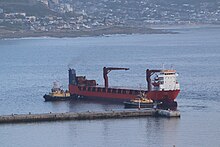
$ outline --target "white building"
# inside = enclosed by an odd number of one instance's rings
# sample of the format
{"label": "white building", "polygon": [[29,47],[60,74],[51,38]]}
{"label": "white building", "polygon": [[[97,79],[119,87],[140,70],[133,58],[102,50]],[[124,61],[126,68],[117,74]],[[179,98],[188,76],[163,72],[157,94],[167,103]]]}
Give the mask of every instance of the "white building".
{"label": "white building", "polygon": [[49,4],[48,0],[40,0],[40,2],[41,2],[47,6],[49,5]]}
{"label": "white building", "polygon": [[35,22],[37,18],[34,16],[26,16],[26,19],[31,22]]}

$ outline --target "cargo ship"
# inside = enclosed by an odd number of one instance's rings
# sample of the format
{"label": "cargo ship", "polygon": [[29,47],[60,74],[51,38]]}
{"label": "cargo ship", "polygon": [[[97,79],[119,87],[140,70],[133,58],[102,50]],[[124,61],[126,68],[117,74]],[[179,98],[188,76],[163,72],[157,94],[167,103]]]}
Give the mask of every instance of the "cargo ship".
{"label": "cargo ship", "polygon": [[180,91],[180,86],[177,80],[178,75],[175,70],[163,70],[165,69],[159,70],[152,70],[148,69],[146,70],[146,74],[147,88],[145,89],[139,90],[141,89],[110,87],[108,83],[108,75],[110,71],[115,70],[129,70],[129,68],[128,68],[103,67],[104,86],[99,86],[96,81],[97,80],[89,80],[84,76],[78,76],[76,75],[76,71],[73,69],[69,69],[69,91],[72,97],[84,98],[96,100],[113,101],[123,102],[126,101],[134,99],[141,93],[145,94],[147,98],[153,100],[154,102],[161,103],[165,106],[170,107],[177,106],[177,104],[175,100],[178,95]]}

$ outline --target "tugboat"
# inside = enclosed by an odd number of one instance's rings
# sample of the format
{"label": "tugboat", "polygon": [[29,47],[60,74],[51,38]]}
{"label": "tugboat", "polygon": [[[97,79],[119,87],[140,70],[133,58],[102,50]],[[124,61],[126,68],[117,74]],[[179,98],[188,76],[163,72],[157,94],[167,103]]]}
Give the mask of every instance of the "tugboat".
{"label": "tugboat", "polygon": [[130,101],[125,101],[124,104],[124,108],[153,108],[156,103],[153,102],[153,100],[146,98],[145,94],[144,93],[140,93],[137,97],[137,98],[129,100]]}
{"label": "tugboat", "polygon": [[58,82],[54,82],[53,84],[53,88],[52,88],[50,93],[48,94],[46,94],[42,97],[46,100],[44,101],[59,101],[70,100],[71,98],[70,92],[66,90],[65,92],[62,88],[61,90],[61,85],[60,87]]}

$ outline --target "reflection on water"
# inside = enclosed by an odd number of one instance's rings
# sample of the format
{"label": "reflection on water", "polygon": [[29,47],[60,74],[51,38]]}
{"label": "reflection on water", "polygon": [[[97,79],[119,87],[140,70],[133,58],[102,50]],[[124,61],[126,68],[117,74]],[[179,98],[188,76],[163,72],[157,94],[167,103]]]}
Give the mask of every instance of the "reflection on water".
{"label": "reflection on water", "polygon": [[41,146],[43,142],[45,146],[53,146],[51,145],[60,146],[58,145],[67,146],[91,146],[89,145],[102,146],[143,146],[150,145],[152,146],[157,145],[162,146],[167,145],[169,146],[175,144],[177,140],[176,135],[178,133],[178,129],[179,119],[170,119],[158,118],[148,117],[150,118],[116,119],[99,120],[81,121],[59,122],[28,124],[5,125],[1,126],[1,132],[8,132],[1,137],[1,141],[6,141],[10,138],[12,144],[20,146],[25,146],[28,144],[32,146]]}
{"label": "reflection on water", "polygon": [[69,103],[69,111],[72,112],[94,111],[98,111],[118,109],[123,109],[124,107],[123,103],[118,103],[110,102],[89,100],[83,99],[78,99],[76,100],[71,100]]}

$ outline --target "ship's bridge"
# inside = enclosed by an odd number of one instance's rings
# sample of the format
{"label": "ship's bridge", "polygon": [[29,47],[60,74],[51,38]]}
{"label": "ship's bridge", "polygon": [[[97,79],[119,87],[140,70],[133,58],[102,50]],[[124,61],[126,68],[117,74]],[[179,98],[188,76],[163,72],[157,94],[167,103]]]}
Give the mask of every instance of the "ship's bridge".
{"label": "ship's bridge", "polygon": [[177,80],[177,77],[178,75],[175,70],[161,70],[161,72],[155,76],[152,82],[153,88],[153,90],[159,91],[166,90],[179,90],[180,88],[179,84]]}

